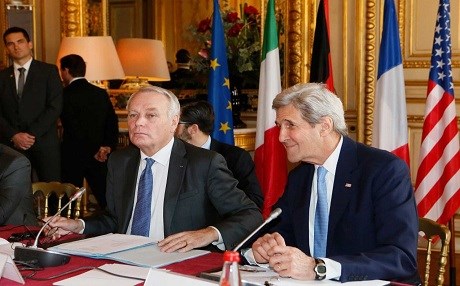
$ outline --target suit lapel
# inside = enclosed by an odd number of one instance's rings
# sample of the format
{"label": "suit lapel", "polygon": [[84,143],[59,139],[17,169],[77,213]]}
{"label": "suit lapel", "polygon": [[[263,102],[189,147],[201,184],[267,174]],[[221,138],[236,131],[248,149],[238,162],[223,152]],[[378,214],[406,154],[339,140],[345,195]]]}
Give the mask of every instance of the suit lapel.
{"label": "suit lapel", "polygon": [[328,231],[328,245],[330,245],[331,238],[334,237],[334,233],[336,226],[347,207],[352,194],[357,191],[357,183],[352,181],[352,177],[353,173],[357,167],[357,154],[356,145],[349,137],[343,136],[343,144],[340,153],[337,166],[330,209]]}
{"label": "suit lapel", "polygon": [[136,188],[137,172],[139,167],[140,161],[140,154],[139,150],[132,147],[127,147],[133,149],[134,154],[130,155],[126,164],[126,177],[125,175],[126,180],[124,183],[125,187],[122,188],[130,191],[125,193],[124,208],[123,206],[124,213],[122,217],[123,218],[121,222],[123,227],[122,228],[126,233],[132,213],[134,204],[134,199]]}
{"label": "suit lapel", "polygon": [[171,226],[178,199],[185,174],[185,171],[187,167],[187,159],[185,158],[186,152],[184,144],[181,140],[174,139],[174,142],[171,154],[169,165],[168,176],[166,186],[164,202],[163,218],[164,224],[164,234],[166,238],[171,232]]}
{"label": "suit lapel", "polygon": [[17,95],[16,81],[15,80],[14,67],[12,64],[8,69],[9,79],[7,84],[10,95],[14,98],[16,102],[19,102],[19,99]]}
{"label": "suit lapel", "polygon": [[27,71],[27,76],[25,80],[25,83],[22,95],[23,99],[25,95],[27,97],[30,92],[28,92],[31,88],[32,83],[35,79],[35,76],[39,71],[35,60],[32,60],[28,72]]}

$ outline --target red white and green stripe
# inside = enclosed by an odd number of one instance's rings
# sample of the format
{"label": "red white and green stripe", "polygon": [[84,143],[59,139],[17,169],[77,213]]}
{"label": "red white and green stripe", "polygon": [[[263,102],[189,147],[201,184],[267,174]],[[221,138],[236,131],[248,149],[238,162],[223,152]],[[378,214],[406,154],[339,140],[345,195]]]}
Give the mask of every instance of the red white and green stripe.
{"label": "red white and green stripe", "polygon": [[280,64],[279,55],[277,26],[275,16],[275,5],[274,0],[268,0],[266,21],[265,21],[261,68],[260,69],[257,120],[256,145],[255,156],[256,173],[264,195],[264,202],[263,213],[264,217],[268,216],[273,206],[282,194],[284,190],[287,178],[287,169],[286,152],[284,147],[279,141],[279,129],[275,124],[276,115],[272,107],[272,102],[275,97],[281,90]]}

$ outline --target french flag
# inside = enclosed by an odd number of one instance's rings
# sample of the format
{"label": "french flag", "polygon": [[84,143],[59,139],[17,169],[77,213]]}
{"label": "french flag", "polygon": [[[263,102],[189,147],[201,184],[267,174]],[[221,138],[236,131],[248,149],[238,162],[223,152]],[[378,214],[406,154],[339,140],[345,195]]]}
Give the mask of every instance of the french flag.
{"label": "french flag", "polygon": [[384,19],[379,58],[377,86],[375,95],[373,135],[372,145],[378,148],[390,151],[405,161],[410,166],[408,141],[406,99],[405,98],[405,88],[398,25],[395,8],[394,0],[385,0],[384,9]]}

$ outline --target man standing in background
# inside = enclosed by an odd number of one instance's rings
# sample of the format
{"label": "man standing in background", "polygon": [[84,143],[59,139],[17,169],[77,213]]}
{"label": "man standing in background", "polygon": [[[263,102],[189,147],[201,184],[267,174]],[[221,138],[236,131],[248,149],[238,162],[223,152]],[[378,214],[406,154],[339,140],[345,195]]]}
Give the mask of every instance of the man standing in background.
{"label": "man standing in background", "polygon": [[233,175],[238,181],[237,187],[245,192],[248,197],[261,209],[263,205],[263,197],[261,189],[255,173],[255,166],[249,152],[239,147],[223,143],[211,138],[210,135],[212,131],[214,122],[214,114],[212,106],[206,101],[197,101],[185,105],[181,108],[181,112],[179,124],[176,130],[176,136],[181,139],[193,145],[217,152],[225,158],[228,168],[232,171]]}
{"label": "man standing in background", "polygon": [[4,32],[3,38],[8,56],[13,60],[13,64],[8,68],[0,72],[0,142],[13,147],[26,155],[31,162],[33,168],[37,174],[39,181],[60,181],[60,149],[57,128],[57,123],[62,107],[62,86],[56,66],[33,59],[32,54],[33,45],[28,34],[24,29],[17,27],[11,27]]}
{"label": "man standing in background", "polygon": [[61,76],[65,85],[64,92],[63,110],[61,116],[63,128],[62,155],[62,177],[64,182],[69,182],[77,186],[82,186],[85,177],[101,208],[106,207],[106,196],[105,198],[108,154],[115,149],[118,139],[118,120],[111,102],[106,91],[90,83],[84,78],[86,71],[86,65],[82,57],[72,53],[60,59],[60,66]]}

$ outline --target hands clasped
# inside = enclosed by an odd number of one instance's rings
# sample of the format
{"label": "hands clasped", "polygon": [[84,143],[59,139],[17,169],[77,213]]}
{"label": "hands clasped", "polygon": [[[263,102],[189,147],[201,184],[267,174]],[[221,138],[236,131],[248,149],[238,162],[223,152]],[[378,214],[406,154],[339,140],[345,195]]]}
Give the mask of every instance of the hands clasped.
{"label": "hands clasped", "polygon": [[255,260],[259,263],[269,263],[270,267],[282,277],[290,277],[301,280],[311,280],[315,279],[315,271],[314,273],[315,262],[312,257],[308,256],[299,249],[294,247],[286,246],[284,239],[279,233],[276,232],[271,234],[267,234],[259,238],[253,243],[252,248]]}

